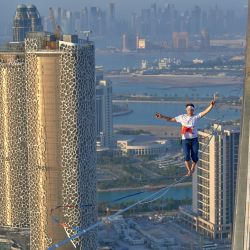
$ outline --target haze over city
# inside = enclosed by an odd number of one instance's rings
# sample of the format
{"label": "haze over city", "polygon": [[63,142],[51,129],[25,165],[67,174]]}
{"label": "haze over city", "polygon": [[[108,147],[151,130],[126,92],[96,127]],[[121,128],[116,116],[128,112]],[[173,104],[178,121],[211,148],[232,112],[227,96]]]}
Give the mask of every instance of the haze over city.
{"label": "haze over city", "polygon": [[[41,15],[47,15],[49,6],[56,7],[60,6],[60,7],[74,11],[78,10],[86,6],[96,6],[108,9],[108,3],[112,2],[116,3],[118,12],[122,17],[133,11],[141,9],[146,7],[153,3],[156,3],[163,6],[170,3],[175,4],[178,9],[183,10],[187,8],[190,9],[195,5],[198,5],[202,7],[210,7],[217,4],[222,7],[225,5],[225,0],[177,0],[173,1],[159,0],[154,1],[152,0],[125,0],[115,0],[111,1],[107,0],[55,0],[51,1],[47,0],[41,1],[37,0],[31,1],[16,0],[12,0],[8,1],[4,0],[4,8],[0,8],[0,21],[3,22],[10,21],[13,16],[13,11],[17,4],[26,3],[32,3],[36,5],[39,9]],[[247,4],[247,0],[226,0],[226,7],[235,9],[240,10]]]}
{"label": "haze over city", "polygon": [[63,0],[32,0],[26,1],[11,0],[5,2],[0,11],[1,28],[0,33],[0,249],[15,250],[160,250],[164,249],[175,250],[238,250],[249,249],[250,236],[249,169],[250,145],[250,22],[250,5],[247,9],[247,0]]}

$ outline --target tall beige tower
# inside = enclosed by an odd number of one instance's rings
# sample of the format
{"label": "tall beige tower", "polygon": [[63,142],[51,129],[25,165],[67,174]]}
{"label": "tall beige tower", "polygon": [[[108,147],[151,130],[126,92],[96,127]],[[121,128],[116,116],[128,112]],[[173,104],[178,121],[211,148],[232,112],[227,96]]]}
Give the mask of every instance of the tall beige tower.
{"label": "tall beige tower", "polygon": [[8,227],[26,228],[29,227],[29,204],[27,154],[26,134],[26,90],[24,66],[24,52],[14,52],[0,52],[0,225]]}
{"label": "tall beige tower", "polygon": [[[59,41],[56,47],[52,37],[46,36],[42,33],[32,34],[26,39],[25,46],[27,94],[27,130],[30,203],[31,250],[45,250],[52,244],[67,238],[76,232],[74,228],[83,228],[87,227],[96,221],[96,155],[95,142],[96,138],[95,121],[95,75],[94,44],[88,41],[81,41],[75,36],[66,36],[65,40],[74,42]],[[95,230],[60,249],[84,249],[88,250],[97,249]],[[51,213],[54,209],[57,217],[53,219]]]}

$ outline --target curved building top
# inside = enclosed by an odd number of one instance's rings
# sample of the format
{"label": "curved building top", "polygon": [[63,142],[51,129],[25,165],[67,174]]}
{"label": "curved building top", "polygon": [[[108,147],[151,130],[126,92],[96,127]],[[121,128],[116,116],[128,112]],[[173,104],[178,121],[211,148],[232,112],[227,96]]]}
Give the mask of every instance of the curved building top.
{"label": "curved building top", "polygon": [[39,13],[35,5],[31,5],[19,4],[16,9],[13,22],[13,41],[17,42],[24,41],[25,38],[27,33],[33,31],[41,31],[43,30],[41,18]]}
{"label": "curved building top", "polygon": [[28,7],[24,4],[18,4],[17,7],[17,9],[26,9]]}

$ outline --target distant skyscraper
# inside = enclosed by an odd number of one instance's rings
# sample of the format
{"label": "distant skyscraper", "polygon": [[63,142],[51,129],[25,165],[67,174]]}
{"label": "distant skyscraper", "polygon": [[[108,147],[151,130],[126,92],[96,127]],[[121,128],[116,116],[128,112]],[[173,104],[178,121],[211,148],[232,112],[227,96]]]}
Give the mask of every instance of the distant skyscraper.
{"label": "distant skyscraper", "polygon": [[153,3],[151,6],[151,8],[153,13],[153,17],[156,18],[157,18],[157,7],[156,3]]}
{"label": "distant skyscraper", "polygon": [[62,15],[62,11],[61,7],[58,7],[56,13],[58,14],[56,16],[58,26],[59,25],[61,25]]}
{"label": "distant skyscraper", "polygon": [[28,174],[28,167],[27,163],[28,159],[27,139],[26,102],[26,89],[25,74],[24,51],[17,50],[15,54],[13,51],[14,47],[13,46],[10,52],[0,52],[0,83],[1,81],[0,90],[0,174],[0,226],[23,228],[29,228],[29,197]]}
{"label": "distant skyscraper", "polygon": [[[74,37],[74,43],[59,41],[58,48],[54,47],[54,38],[42,33],[32,34],[26,39],[25,46],[27,90],[27,132],[30,199],[31,250],[46,250],[50,245],[66,238],[74,233],[73,227],[85,228],[96,221],[96,156],[95,101],[95,83],[94,79],[95,71],[94,46],[92,42],[84,41],[78,43]],[[71,245],[61,249],[97,249],[96,232],[92,231],[79,239],[74,240]],[[59,206],[61,206],[55,213],[67,227],[54,222],[49,211]],[[45,48],[44,44],[44,40],[48,41]]]}
{"label": "distant skyscraper", "polygon": [[86,7],[81,11],[80,20],[80,27],[82,31],[90,29],[89,28],[89,21],[88,8]]}
{"label": "distant skyscraper", "polygon": [[31,31],[31,21],[28,16],[27,7],[26,5],[20,4],[22,5],[18,5],[16,11],[14,19],[13,28],[13,41],[15,42],[20,41],[24,41],[25,37],[27,32]]}
{"label": "distant skyscraper", "polygon": [[96,70],[96,120],[97,140],[100,147],[111,148],[113,145],[113,126],[112,105],[112,82],[108,80],[104,80],[103,75],[103,68],[99,66]]}
{"label": "distant skyscraper", "polygon": [[235,26],[236,19],[235,18],[235,11],[233,10],[228,10],[225,17],[225,31],[229,33],[230,32],[234,32],[234,31],[238,29]]}
{"label": "distant skyscraper", "polygon": [[146,39],[144,38],[140,38],[138,35],[136,38],[136,49],[141,50],[147,49],[148,48],[148,44]]}
{"label": "distant skyscraper", "polygon": [[149,9],[142,9],[141,12],[140,29],[140,33],[142,36],[146,36],[151,34],[151,10]]}
{"label": "distant skyscraper", "polygon": [[190,18],[189,11],[185,11],[181,16],[180,14],[180,30],[181,32],[185,32],[189,30],[190,30]]}
{"label": "distant skyscraper", "polygon": [[210,8],[208,18],[208,29],[211,34],[221,34],[221,33],[223,29],[224,22],[223,11],[219,9],[220,8],[216,5],[214,8]]}
{"label": "distant skyscraper", "polygon": [[201,26],[201,8],[199,6],[195,6],[194,10],[192,11],[191,20],[191,33],[194,34],[200,34]]}
{"label": "distant skyscraper", "polygon": [[105,35],[106,33],[106,27],[107,29],[106,22],[107,24],[106,19],[106,13],[105,11],[101,11],[99,12],[98,23],[98,34],[101,35]]}
{"label": "distant skyscraper", "polygon": [[136,37],[132,35],[127,34],[123,34],[122,37],[122,51],[125,52],[132,51],[136,50]]}
{"label": "distant skyscraper", "polygon": [[[236,183],[239,143],[239,126],[219,125],[215,124],[212,128],[203,132],[199,132],[200,150],[200,160],[196,171],[193,176],[193,208],[189,210],[182,207],[182,218],[192,225],[197,231],[208,237],[221,239],[224,238],[231,238],[232,234],[232,228]],[[212,138],[211,137],[213,133],[217,133]]]}
{"label": "distant skyscraper", "polygon": [[209,34],[207,30],[202,30],[201,33],[201,39],[200,48],[202,49],[206,49],[210,48],[210,38]]}
{"label": "distant skyscraper", "polygon": [[34,31],[42,31],[42,26],[40,14],[34,5],[29,5],[27,6],[23,4],[17,6],[16,12],[14,17],[13,26],[13,41],[16,42],[24,41],[24,40],[26,36],[27,32]]}
{"label": "distant skyscraper", "polygon": [[113,22],[114,22],[115,18],[115,4],[114,3],[110,3],[110,21]]}
{"label": "distant skyscraper", "polygon": [[204,29],[208,29],[208,16],[207,11],[203,10],[202,12],[201,21],[201,28]]}
{"label": "distant skyscraper", "polygon": [[90,28],[93,32],[94,33],[98,33],[98,15],[99,9],[96,7],[91,7],[90,10]]}
{"label": "distant skyscraper", "polygon": [[131,26],[132,32],[135,36],[136,35],[138,30],[137,23],[137,17],[136,13],[132,13],[131,20]]}
{"label": "distant skyscraper", "polygon": [[250,181],[250,131],[249,127],[250,117],[250,1],[248,1],[248,20],[247,43],[246,56],[245,77],[244,84],[242,113],[241,126],[241,131],[239,163],[238,172],[237,183],[236,206],[235,210],[234,231],[232,249],[235,250],[249,250],[250,246]]}
{"label": "distant skyscraper", "polygon": [[43,29],[41,21],[41,18],[39,13],[36,7],[37,6],[31,5],[27,5],[27,8],[28,16],[30,20],[31,27],[31,31],[35,32],[36,31],[42,31]]}
{"label": "distant skyscraper", "polygon": [[186,32],[174,32],[173,35],[173,48],[178,49],[187,49],[189,46],[189,34]]}

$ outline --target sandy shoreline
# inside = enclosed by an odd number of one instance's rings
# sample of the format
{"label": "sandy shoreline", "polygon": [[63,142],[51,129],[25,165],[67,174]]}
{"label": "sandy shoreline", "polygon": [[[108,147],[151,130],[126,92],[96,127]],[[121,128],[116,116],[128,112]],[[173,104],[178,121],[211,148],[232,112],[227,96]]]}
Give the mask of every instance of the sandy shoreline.
{"label": "sandy shoreline", "polygon": [[182,87],[206,87],[215,85],[218,86],[229,86],[233,85],[241,87],[243,83],[243,78],[236,77],[222,76],[224,77],[215,76],[185,75],[146,75],[148,76],[142,75],[135,76],[129,75],[107,75],[106,77],[113,81],[114,85],[116,80],[120,83],[124,83],[124,84],[128,83],[143,84],[164,84],[164,86],[169,87],[181,88]]}
{"label": "sandy shoreline", "polygon": [[[116,103],[153,103],[158,104],[158,103],[162,104],[166,103],[175,104],[180,104],[185,103],[188,101],[186,100],[175,101],[173,100],[169,101],[161,100],[157,101],[159,100],[127,100],[129,99],[123,100],[118,100],[116,99],[111,102]],[[206,104],[210,102],[206,100],[203,100],[205,101],[200,100],[192,100],[192,103],[197,104]]]}
{"label": "sandy shoreline", "polygon": [[[147,189],[148,192],[153,191],[157,189],[160,189],[167,186],[164,185],[152,186],[147,185],[147,186],[138,187],[134,187],[118,188],[114,188],[108,189],[102,190],[104,189],[99,189],[96,191],[101,192],[113,192],[128,191],[139,190],[143,189]],[[174,186],[176,187],[187,187],[192,186],[192,183],[190,182],[182,182],[184,183],[179,183]],[[171,185],[170,183],[169,186]]]}

